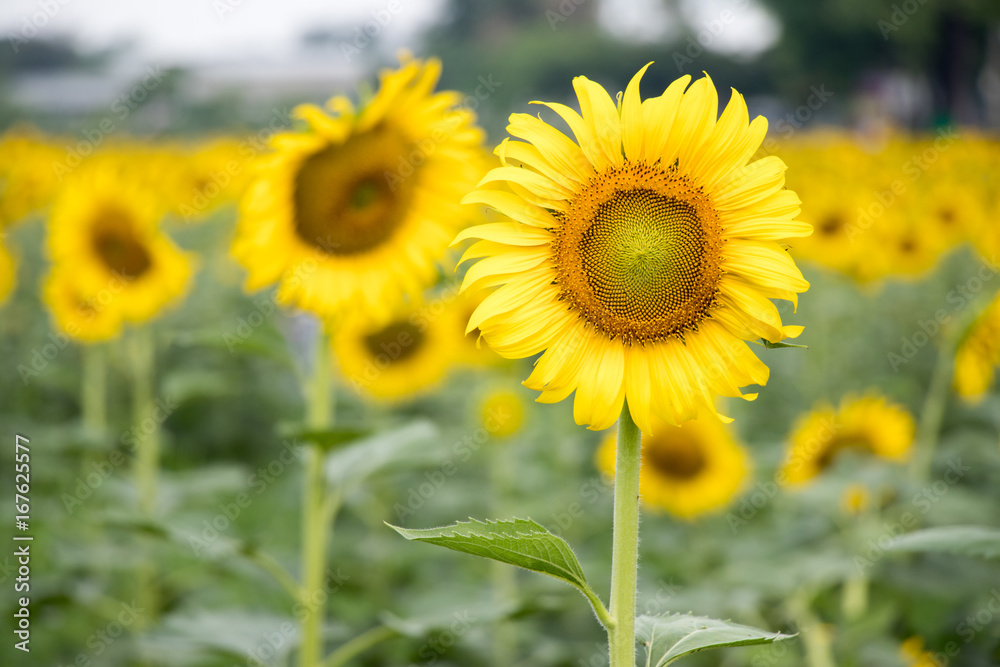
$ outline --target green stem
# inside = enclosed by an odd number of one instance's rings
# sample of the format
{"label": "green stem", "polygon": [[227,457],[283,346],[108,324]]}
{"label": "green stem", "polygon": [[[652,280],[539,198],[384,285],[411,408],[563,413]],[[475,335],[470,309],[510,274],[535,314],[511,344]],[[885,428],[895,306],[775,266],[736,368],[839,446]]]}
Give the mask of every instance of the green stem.
{"label": "green stem", "polygon": [[139,507],[143,514],[150,515],[155,507],[157,495],[159,459],[160,454],[159,437],[159,425],[154,415],[154,363],[155,356],[152,332],[147,328],[138,328],[133,333],[131,340],[131,351],[133,371],[133,426],[137,431],[135,459],[135,478],[139,496]]}
{"label": "green stem", "polygon": [[302,600],[302,590],[298,583],[294,578],[281,564],[268,554],[258,551],[254,551],[248,555],[248,558],[262,569],[271,575],[289,594],[296,601]]}
{"label": "green stem", "polygon": [[328,656],[322,667],[340,667],[348,663],[351,659],[379,643],[395,636],[396,631],[386,626],[377,626],[348,641]]}
{"label": "green stem", "polygon": [[801,634],[806,654],[806,662],[808,667],[836,667],[832,650],[832,639],[830,630],[813,614],[810,608],[811,595],[804,590],[799,590],[788,603],[791,612],[797,619],[797,624],[801,630]]}
{"label": "green stem", "polygon": [[[155,349],[152,331],[147,327],[139,327],[133,331],[129,341],[129,349],[132,366],[132,420],[136,435],[133,473],[138,496],[138,505],[140,513],[145,519],[154,515],[158,493],[158,477],[160,452],[159,425],[154,413]],[[156,581],[156,568],[150,552],[150,560],[142,565],[138,573],[138,605],[147,610],[139,629],[153,625],[158,614],[159,593]]]}
{"label": "green stem", "polygon": [[937,360],[933,369],[917,430],[915,446],[915,454],[911,464],[911,473],[918,484],[929,479],[936,447],[940,432],[952,382],[954,358],[959,340],[957,326],[944,340],[938,352]]}
{"label": "green stem", "polygon": [[81,387],[81,404],[82,420],[85,431],[91,435],[100,435],[106,430],[106,347],[102,344],[98,343],[91,345],[82,346],[83,375]]}
{"label": "green stem", "polygon": [[[509,472],[515,467],[510,465],[509,458],[514,455],[507,446],[498,442],[491,445],[491,464],[489,470],[493,504],[497,508],[503,506],[510,490],[511,482]],[[517,634],[513,623],[505,618],[499,618],[494,624],[492,641],[493,665],[497,667],[508,667],[513,664],[518,650]],[[494,560],[491,564],[491,575],[494,603],[501,607],[513,604],[517,598],[517,589],[516,570],[504,563]]]}
{"label": "green stem", "polygon": [[846,620],[853,621],[863,616],[867,609],[869,596],[869,580],[867,576],[860,574],[847,578],[843,585],[841,601],[841,608]]}
{"label": "green stem", "polygon": [[613,547],[610,613],[613,625],[608,628],[610,661],[611,667],[635,667],[635,610],[638,557],[639,511],[639,478],[641,462],[641,435],[631,416],[626,401],[619,420],[614,489],[614,510]]}
{"label": "green stem", "polygon": [[[302,572],[301,603],[303,611],[302,622],[302,640],[299,653],[300,667],[315,667],[320,664],[323,644],[322,630],[324,618],[324,605],[320,604],[330,520],[337,503],[328,496],[323,474],[323,450],[318,443],[307,443],[305,447],[305,467],[303,489],[302,541]],[[332,424],[332,397],[326,334],[319,332],[315,353],[313,374],[304,388],[307,400],[306,426],[312,430],[328,430]]]}

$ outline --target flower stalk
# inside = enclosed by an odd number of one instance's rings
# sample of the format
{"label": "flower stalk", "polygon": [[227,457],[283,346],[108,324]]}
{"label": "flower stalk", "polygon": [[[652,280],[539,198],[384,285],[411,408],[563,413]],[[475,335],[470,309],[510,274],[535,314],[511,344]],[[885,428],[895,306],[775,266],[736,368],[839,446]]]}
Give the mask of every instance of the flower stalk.
{"label": "flower stalk", "polygon": [[[303,611],[302,626],[302,638],[299,655],[300,667],[315,667],[320,664],[323,647],[322,630],[324,615],[321,592],[332,512],[329,508],[328,493],[323,476],[323,449],[318,443],[310,442],[305,444],[304,459],[302,534],[302,570],[301,603]],[[321,331],[317,337],[313,373],[304,387],[307,401],[306,424],[310,430],[326,430],[332,426],[332,397],[326,334]]]}
{"label": "flower stalk", "polygon": [[610,614],[614,625],[608,626],[610,667],[635,667],[635,624],[636,590],[638,560],[639,486],[641,459],[641,434],[633,420],[626,401],[619,419],[615,475],[612,575],[610,605]]}

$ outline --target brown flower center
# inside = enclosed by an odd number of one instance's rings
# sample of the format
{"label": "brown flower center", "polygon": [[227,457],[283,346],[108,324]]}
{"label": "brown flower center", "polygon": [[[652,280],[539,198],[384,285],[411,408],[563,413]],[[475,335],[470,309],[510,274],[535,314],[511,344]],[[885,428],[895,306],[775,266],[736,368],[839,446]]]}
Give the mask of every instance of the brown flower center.
{"label": "brown flower center", "polygon": [[384,128],[377,128],[350,137],[342,144],[331,145],[311,155],[303,161],[294,177],[294,223],[296,233],[301,240],[331,255],[353,255],[373,250],[391,238],[403,223],[411,206],[420,165],[427,156],[411,159],[416,153],[410,150],[412,146],[397,133]]}
{"label": "brown flower center", "polygon": [[642,446],[644,464],[648,465],[660,475],[674,480],[685,481],[697,477],[707,466],[708,462],[700,442],[686,433],[681,428],[671,427],[662,433],[647,439]]}
{"label": "brown flower center", "polygon": [[108,270],[119,273],[124,279],[133,280],[141,276],[149,270],[152,264],[152,258],[143,239],[137,234],[131,217],[124,212],[114,208],[110,208],[102,213],[94,223],[91,240],[94,251]]}
{"label": "brown flower center", "polygon": [[426,334],[408,321],[398,321],[392,323],[380,330],[369,334],[364,337],[364,346],[373,357],[384,357],[391,364],[409,359],[418,354],[426,340]]}
{"label": "brown flower center", "polygon": [[672,167],[667,169],[630,162],[621,167],[613,167],[589,183],[564,212],[556,215],[562,223],[557,229],[552,255],[563,297],[587,321],[610,338],[620,337],[627,342],[659,340],[695,329],[716,297],[723,241],[718,216],[707,195]]}

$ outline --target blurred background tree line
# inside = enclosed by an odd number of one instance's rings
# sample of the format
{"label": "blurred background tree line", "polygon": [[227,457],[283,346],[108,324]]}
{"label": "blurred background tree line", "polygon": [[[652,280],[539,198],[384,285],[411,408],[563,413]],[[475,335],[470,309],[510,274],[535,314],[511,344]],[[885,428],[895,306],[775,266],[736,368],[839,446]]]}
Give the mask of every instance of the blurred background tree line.
{"label": "blurred background tree line", "polygon": [[[994,0],[824,0],[818,3],[789,0],[514,0],[503,2],[449,0],[438,5],[433,22],[418,41],[420,54],[439,55],[445,63],[443,85],[471,94],[488,76],[496,83],[478,113],[493,136],[500,134],[509,111],[526,109],[530,99],[570,99],[572,77],[582,73],[617,90],[645,61],[658,61],[645,80],[648,90],[661,89],[677,76],[708,71],[722,91],[734,86],[754,102],[750,110],[779,119],[809,103],[813,88],[832,93],[802,118],[841,125],[882,124],[917,130],[951,123],[1000,127],[1000,4]],[[267,117],[274,104],[321,101],[333,93],[328,82],[350,84],[393,62],[398,45],[382,38],[388,31],[357,26],[319,24],[301,36],[299,57],[279,65],[234,61],[207,74],[199,65],[171,68],[165,80],[121,126],[138,134],[204,133],[253,127]],[[81,52],[70,39],[44,34],[29,40],[9,31],[0,57],[0,125],[5,128],[27,119],[49,132],[72,132],[108,109],[98,90],[115,82],[126,91],[137,73],[119,65],[133,57],[131,44],[124,43],[97,51]],[[305,65],[327,69],[328,77],[301,77]],[[277,80],[300,79],[299,87],[270,85]]]}

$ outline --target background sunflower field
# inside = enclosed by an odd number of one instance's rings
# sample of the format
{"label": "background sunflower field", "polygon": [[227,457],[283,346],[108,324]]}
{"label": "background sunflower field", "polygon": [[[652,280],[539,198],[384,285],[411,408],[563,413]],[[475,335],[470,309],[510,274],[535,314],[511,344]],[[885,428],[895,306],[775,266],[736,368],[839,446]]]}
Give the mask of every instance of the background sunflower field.
{"label": "background sunflower field", "polygon": [[417,530],[475,517],[530,518],[571,543],[600,596],[609,586],[615,434],[576,427],[571,400],[541,405],[523,384],[534,359],[505,360],[479,339],[474,312],[488,291],[460,291],[469,243],[449,244],[465,227],[501,220],[489,207],[460,201],[495,164],[510,113],[530,114],[562,128],[560,117],[534,99],[577,105],[571,79],[584,74],[615,96],[647,62],[643,95],[657,94],[682,75],[710,74],[724,105],[735,88],[770,126],[757,157],[778,156],[813,234],[784,241],[810,286],[797,303],[775,301],[783,323],[805,329],[790,345],[752,345],[771,373],[755,401],[720,401],[732,424],[706,415],[643,440],[639,613],[695,613],[796,636],[788,641],[686,656],[680,664],[731,667],[985,667],[1000,664],[1000,4],[990,0],[825,0],[813,4],[788,0],[381,0],[320,4],[302,0],[190,0],[132,4],[113,0],[7,0],[0,9],[0,427],[4,444],[0,606],[6,622],[0,665],[74,666],[607,666],[604,631],[575,594],[550,578],[405,541],[385,524]]}

